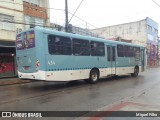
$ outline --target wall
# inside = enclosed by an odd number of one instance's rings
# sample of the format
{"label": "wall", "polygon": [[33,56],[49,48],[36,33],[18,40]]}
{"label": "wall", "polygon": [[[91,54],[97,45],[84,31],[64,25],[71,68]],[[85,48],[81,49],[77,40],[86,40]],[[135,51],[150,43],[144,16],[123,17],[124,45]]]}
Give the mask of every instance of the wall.
{"label": "wall", "polygon": [[49,26],[50,24],[50,9],[48,9],[49,7],[49,0],[39,0],[38,2],[34,3],[30,4],[32,3],[28,3],[28,0],[25,0],[25,2],[23,2],[24,16],[25,22],[29,24],[35,24],[33,25],[27,25],[25,29],[29,29],[30,27],[34,27],[36,25],[45,26]]}
{"label": "wall", "polygon": [[[15,22],[22,21],[23,19],[23,10],[22,1],[16,0],[12,1],[14,0],[8,0],[6,1],[11,3],[1,2],[0,7],[0,14],[3,15],[7,15],[11,17],[13,17],[12,23],[13,22],[17,21]],[[0,31],[1,35],[0,36],[0,40],[10,41],[14,41],[15,39],[15,37],[17,33],[17,28],[23,28],[23,25],[20,24],[8,23],[8,21],[7,19],[5,23],[3,22],[2,21],[4,21],[5,20],[1,19],[1,26]],[[9,29],[4,29],[8,26],[6,25],[10,25],[12,27]],[[14,3],[18,3],[19,4],[14,4]]]}
{"label": "wall", "polygon": [[99,35],[109,39],[111,39],[119,37],[122,39],[132,40],[132,43],[139,44],[146,46],[146,22],[145,20],[141,20],[139,21],[128,23],[117,25],[106,27],[95,29],[91,31],[98,34],[99,34]]}
{"label": "wall", "polygon": [[[147,17],[146,20],[148,30],[147,28],[147,42],[148,44],[153,43],[151,44],[157,45],[158,43],[157,39],[158,35],[158,23],[157,23],[151,19]],[[151,28],[148,28],[149,26]]]}
{"label": "wall", "polygon": [[147,17],[146,19],[147,29],[147,42],[146,40],[147,44],[147,49],[148,57],[147,55],[148,63],[150,66],[155,65],[156,65],[158,58],[159,54],[158,41],[158,23],[157,23],[151,19]]}
{"label": "wall", "polygon": [[[42,0],[40,2],[40,6],[47,8],[49,8],[49,0],[44,0],[46,1]],[[48,17],[49,20],[50,18],[50,9],[46,9],[48,14],[47,18]]]}
{"label": "wall", "polygon": [[[6,2],[1,2],[0,5],[0,31],[1,35],[0,36],[0,40],[7,41],[15,41],[16,34],[24,30],[26,30],[26,28],[30,28],[23,24],[25,24],[25,15],[30,16],[36,17],[40,19],[44,19],[45,23],[45,25],[49,25],[50,17],[49,13],[49,9],[47,9],[49,6],[49,0],[40,0],[39,4],[40,4],[39,6],[35,7],[30,4],[28,6],[30,7],[25,7],[28,5],[24,5],[23,0],[6,0]],[[5,19],[1,17],[4,16],[4,15],[9,17],[14,19]],[[8,23],[9,22],[11,23]],[[21,24],[18,24],[19,23]]]}

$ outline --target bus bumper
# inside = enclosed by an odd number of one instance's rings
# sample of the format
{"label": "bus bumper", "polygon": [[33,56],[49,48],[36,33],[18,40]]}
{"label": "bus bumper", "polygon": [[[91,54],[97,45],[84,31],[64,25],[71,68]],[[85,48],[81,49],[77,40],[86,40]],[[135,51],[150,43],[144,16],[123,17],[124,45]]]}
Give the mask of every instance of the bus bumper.
{"label": "bus bumper", "polygon": [[19,78],[28,79],[41,80],[45,80],[45,72],[43,71],[39,71],[35,73],[23,73],[18,71],[18,74]]}

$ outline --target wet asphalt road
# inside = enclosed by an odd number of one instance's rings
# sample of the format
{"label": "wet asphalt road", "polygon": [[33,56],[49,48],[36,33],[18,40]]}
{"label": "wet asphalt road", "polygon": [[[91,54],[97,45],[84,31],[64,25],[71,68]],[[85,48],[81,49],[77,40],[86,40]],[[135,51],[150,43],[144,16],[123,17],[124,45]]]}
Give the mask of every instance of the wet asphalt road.
{"label": "wet asphalt road", "polygon": [[158,84],[160,84],[160,68],[152,68],[148,69],[137,77],[124,76],[122,77],[114,78],[102,79],[96,84],[87,84],[83,81],[79,81],[75,83],[65,83],[45,82],[41,82],[43,81],[30,83],[4,86],[0,86],[0,111],[85,111],[96,110],[105,106],[107,106],[114,103],[118,101],[122,101],[128,98],[133,98],[131,97],[137,96],[143,93],[144,92],[149,90]]}

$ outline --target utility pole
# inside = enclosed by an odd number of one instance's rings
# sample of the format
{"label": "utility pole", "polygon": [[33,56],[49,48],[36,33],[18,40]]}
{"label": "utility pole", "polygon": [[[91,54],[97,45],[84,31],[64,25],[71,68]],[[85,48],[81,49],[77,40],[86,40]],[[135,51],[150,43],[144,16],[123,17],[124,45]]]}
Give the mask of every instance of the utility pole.
{"label": "utility pole", "polygon": [[65,31],[68,32],[68,0],[65,0]]}

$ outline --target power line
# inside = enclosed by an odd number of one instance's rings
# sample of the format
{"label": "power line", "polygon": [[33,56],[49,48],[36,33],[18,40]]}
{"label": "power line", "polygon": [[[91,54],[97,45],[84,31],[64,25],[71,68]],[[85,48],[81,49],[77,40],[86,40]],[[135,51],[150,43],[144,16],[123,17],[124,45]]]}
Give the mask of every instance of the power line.
{"label": "power line", "polygon": [[[73,16],[75,17],[82,21],[95,28],[98,28],[93,25],[82,19],[75,15]],[[72,15],[74,15],[70,12],[67,12]]]}
{"label": "power line", "polygon": [[79,8],[84,0],[82,0],[73,14],[68,23],[69,24],[72,19]]}
{"label": "power line", "polygon": [[156,1],[152,0],[156,5],[160,7],[160,3],[159,5]]}

